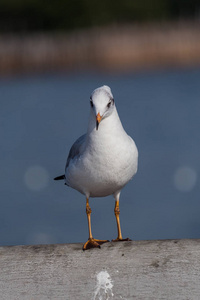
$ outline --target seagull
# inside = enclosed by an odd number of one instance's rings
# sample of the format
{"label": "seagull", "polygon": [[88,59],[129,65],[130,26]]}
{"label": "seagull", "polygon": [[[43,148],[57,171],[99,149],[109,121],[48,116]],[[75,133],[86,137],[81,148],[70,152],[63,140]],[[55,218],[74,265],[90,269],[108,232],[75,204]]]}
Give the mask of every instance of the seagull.
{"label": "seagull", "polygon": [[86,211],[88,222],[89,236],[88,240],[83,246],[83,250],[99,247],[100,245],[110,241],[94,239],[92,234],[91,225],[91,209],[89,203],[89,197],[104,197],[109,195],[113,195],[115,200],[115,206],[114,211],[117,224],[118,235],[116,239],[111,241],[126,241],[131,239],[123,239],[122,236],[119,215],[120,214],[119,203],[120,194],[122,189],[132,178],[137,173],[138,159],[138,151],[134,141],[125,131],[120,120],[112,93],[110,87],[105,85],[94,90],[90,97],[90,112],[87,133],[77,139],[70,149],[65,168],[66,173],[53,179],[56,180],[64,180],[66,185],[78,191],[86,197]]}

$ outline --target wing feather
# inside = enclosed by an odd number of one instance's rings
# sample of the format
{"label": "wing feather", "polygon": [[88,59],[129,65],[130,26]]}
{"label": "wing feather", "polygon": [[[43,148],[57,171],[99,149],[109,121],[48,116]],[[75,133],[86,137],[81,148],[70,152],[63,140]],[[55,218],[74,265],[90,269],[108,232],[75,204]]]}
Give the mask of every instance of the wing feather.
{"label": "wing feather", "polygon": [[73,145],[72,146],[69,152],[69,154],[67,160],[65,170],[69,165],[70,161],[80,154],[81,148],[81,147],[85,141],[86,137],[86,134],[83,135],[77,139]]}

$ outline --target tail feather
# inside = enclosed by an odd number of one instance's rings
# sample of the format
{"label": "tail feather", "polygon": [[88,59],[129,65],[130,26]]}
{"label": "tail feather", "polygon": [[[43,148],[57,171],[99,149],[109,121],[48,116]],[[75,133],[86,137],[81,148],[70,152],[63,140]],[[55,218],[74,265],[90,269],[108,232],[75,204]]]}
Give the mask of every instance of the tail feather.
{"label": "tail feather", "polygon": [[65,175],[64,174],[60,176],[54,178],[54,180],[64,180],[65,179]]}

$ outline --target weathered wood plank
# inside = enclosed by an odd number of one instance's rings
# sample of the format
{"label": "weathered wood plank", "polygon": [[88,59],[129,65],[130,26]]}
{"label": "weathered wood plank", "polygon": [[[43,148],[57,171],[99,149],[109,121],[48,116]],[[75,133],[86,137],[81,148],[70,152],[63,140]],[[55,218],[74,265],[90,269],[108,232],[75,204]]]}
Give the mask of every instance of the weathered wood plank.
{"label": "weathered wood plank", "polygon": [[93,299],[97,300],[110,299],[194,299],[200,299],[200,240],[161,240],[159,241],[139,241],[116,243],[109,243],[102,245],[102,249],[93,249],[83,252],[81,244],[25,246],[0,247],[0,299],[4,300],[31,299],[37,300],[50,299],[71,299],[76,300],[83,299]]}

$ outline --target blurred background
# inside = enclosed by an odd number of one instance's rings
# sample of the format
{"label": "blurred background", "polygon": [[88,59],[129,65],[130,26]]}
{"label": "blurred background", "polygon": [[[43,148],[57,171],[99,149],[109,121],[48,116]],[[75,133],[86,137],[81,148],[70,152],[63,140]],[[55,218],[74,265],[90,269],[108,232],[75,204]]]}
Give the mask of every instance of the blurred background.
{"label": "blurred background", "polygon": [[[122,234],[135,240],[191,238],[200,238],[200,203],[199,199],[200,143],[199,133],[200,95],[200,4],[198,0],[155,0],[151,1],[137,0],[117,0],[103,1],[89,0],[75,1],[1,0],[0,5],[0,163],[0,245],[85,242],[88,237],[87,220],[85,212],[85,197],[61,183],[53,181],[54,177],[63,174],[68,152],[73,142],[81,135],[86,132],[89,112],[89,98],[92,91],[105,83],[111,87],[119,114],[125,129],[134,139],[139,150],[139,166],[138,173],[122,192],[120,202]],[[92,228],[94,237],[101,239],[114,239],[117,235],[114,212],[114,200],[111,196],[104,198],[95,198],[90,200],[92,211]]]}

